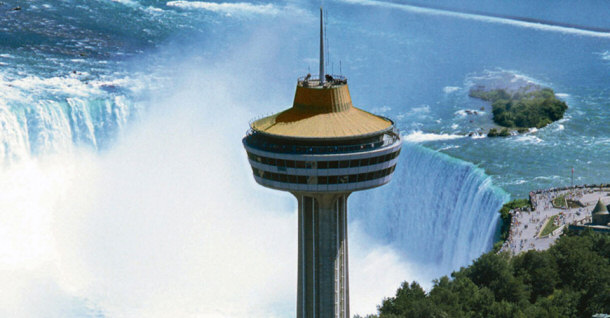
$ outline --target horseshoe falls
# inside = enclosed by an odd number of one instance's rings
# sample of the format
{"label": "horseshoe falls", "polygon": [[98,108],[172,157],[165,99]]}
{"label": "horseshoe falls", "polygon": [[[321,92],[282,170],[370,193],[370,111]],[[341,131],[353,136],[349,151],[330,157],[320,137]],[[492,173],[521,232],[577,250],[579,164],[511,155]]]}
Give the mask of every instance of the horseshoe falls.
{"label": "horseshoe falls", "polygon": [[[490,249],[493,244],[499,215],[497,211],[508,198],[506,193],[492,184],[490,177],[485,175],[483,171],[473,165],[415,144],[407,143],[403,145],[400,164],[396,170],[396,180],[402,181],[389,183],[387,191],[381,188],[353,194],[350,209],[350,217],[374,239],[381,243],[393,246],[402,256],[424,267],[434,266],[432,273],[449,273],[459,267],[468,265],[471,261]],[[377,207],[378,202],[383,202],[382,207]]]}
{"label": "horseshoe falls", "polygon": [[[253,182],[240,141],[250,120],[257,114],[277,112],[292,103],[296,79],[317,68],[318,38],[310,26],[316,24],[319,4],[299,0],[235,2],[128,0],[77,0],[29,2],[6,0],[0,3],[0,213],[0,284],[12,287],[0,290],[0,317],[294,317],[297,245],[295,200],[289,195],[262,189]],[[328,70],[349,77],[353,105],[393,119],[406,139],[393,181],[382,188],[352,194],[349,205],[350,304],[353,314],[373,314],[384,297],[392,296],[403,281],[416,281],[429,288],[433,279],[469,264],[493,245],[500,205],[510,198],[526,197],[529,190],[566,185],[573,165],[576,183],[598,183],[609,181],[610,50],[607,4],[515,1],[491,6],[478,0],[442,1],[436,9],[369,0],[365,1],[327,1]],[[491,117],[490,104],[467,97],[471,85],[500,78],[517,78],[553,88],[569,106],[565,118],[539,130],[505,138],[471,138],[466,136]],[[555,24],[535,24],[526,21],[551,21]]]}

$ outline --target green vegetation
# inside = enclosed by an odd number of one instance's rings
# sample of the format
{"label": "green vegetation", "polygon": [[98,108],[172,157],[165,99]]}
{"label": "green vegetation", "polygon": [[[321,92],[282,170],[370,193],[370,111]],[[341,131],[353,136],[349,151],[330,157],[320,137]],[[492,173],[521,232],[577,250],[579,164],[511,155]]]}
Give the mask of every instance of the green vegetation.
{"label": "green vegetation", "polygon": [[499,246],[501,246],[503,242],[508,239],[512,217],[509,211],[514,209],[521,208],[531,207],[530,201],[527,199],[517,199],[507,203],[503,205],[499,212],[501,217],[500,239]]}
{"label": "green vegetation", "polygon": [[550,234],[556,229],[560,226],[555,225],[554,222],[557,219],[558,215],[553,215],[548,221],[545,226],[542,230],[539,236],[542,237],[546,236]]}
{"label": "green vegetation", "polygon": [[491,128],[493,129],[490,129],[487,135],[489,137],[503,137],[510,136],[510,132],[507,128],[503,128],[499,131],[495,128]]}
{"label": "green vegetation", "polygon": [[530,251],[511,258],[508,254],[488,252],[480,257],[470,266],[453,273],[450,279],[446,276],[434,281],[433,287],[427,294],[417,282],[410,283],[404,282],[398,290],[395,297],[386,298],[378,308],[379,314],[370,317],[388,318],[407,317],[525,317],[543,318],[558,317],[589,317],[597,313],[610,313],[610,235],[586,231],[580,234],[570,233],[561,237],[548,251]]}
{"label": "green vegetation", "polygon": [[553,207],[564,208],[566,207],[566,203],[565,194],[563,194],[558,196],[552,200]]}
{"label": "green vegetation", "polygon": [[566,195],[565,193],[553,199],[552,202],[553,206],[557,208],[566,208],[566,201],[567,203],[569,208],[574,208],[583,207],[583,206],[580,202],[571,200],[570,199],[566,199]]}
{"label": "green vegetation", "polygon": [[554,92],[549,88],[536,89],[530,90],[532,87],[527,87],[511,94],[502,89],[491,90],[487,91],[483,89],[474,89],[470,91],[469,96],[492,102],[493,116],[494,122],[499,125],[510,128],[529,128],[533,127],[540,128],[562,118],[567,108],[566,103],[556,98]]}

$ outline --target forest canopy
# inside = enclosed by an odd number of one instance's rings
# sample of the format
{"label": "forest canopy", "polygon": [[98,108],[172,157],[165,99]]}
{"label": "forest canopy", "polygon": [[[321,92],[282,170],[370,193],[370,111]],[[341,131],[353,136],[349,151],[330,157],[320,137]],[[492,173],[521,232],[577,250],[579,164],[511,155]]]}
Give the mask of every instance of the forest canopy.
{"label": "forest canopy", "polygon": [[610,313],[610,235],[588,231],[578,234],[573,232],[563,236],[547,251],[530,251],[511,257],[506,253],[498,254],[491,252],[482,255],[471,265],[453,273],[451,279],[446,276],[434,281],[433,287],[427,294],[418,283],[404,282],[397,292],[395,297],[386,298],[378,308],[379,314],[370,316],[382,318],[409,317],[567,317],[590,317],[597,313]]}

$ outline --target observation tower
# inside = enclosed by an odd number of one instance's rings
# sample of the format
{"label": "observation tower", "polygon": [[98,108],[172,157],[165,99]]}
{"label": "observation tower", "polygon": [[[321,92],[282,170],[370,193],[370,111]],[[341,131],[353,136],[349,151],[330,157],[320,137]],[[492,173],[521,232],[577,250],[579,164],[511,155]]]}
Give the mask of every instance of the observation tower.
{"label": "observation tower", "polygon": [[298,79],[294,101],[292,107],[279,113],[253,121],[247,135],[242,139],[256,182],[263,186],[292,193],[298,199],[298,272],[297,317],[349,317],[348,243],[347,236],[347,198],[354,191],[369,189],[383,185],[390,181],[397,163],[402,143],[401,137],[390,119],[368,113],[353,106],[345,77],[324,74],[323,16],[320,8],[320,72],[318,78],[308,76]]}

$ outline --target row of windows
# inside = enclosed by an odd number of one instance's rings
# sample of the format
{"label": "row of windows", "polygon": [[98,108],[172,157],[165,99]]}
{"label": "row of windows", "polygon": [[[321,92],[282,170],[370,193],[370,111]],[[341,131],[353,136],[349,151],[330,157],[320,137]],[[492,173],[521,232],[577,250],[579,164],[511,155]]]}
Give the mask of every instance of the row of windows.
{"label": "row of windows", "polygon": [[[367,142],[359,144],[349,145],[307,145],[285,144],[278,142],[269,141],[265,138],[259,138],[255,135],[250,135],[247,140],[247,144],[252,147],[267,151],[283,153],[295,153],[302,154],[300,153],[317,154],[337,153],[356,152],[377,148],[383,146],[384,142],[381,136],[371,139]],[[397,140],[396,136],[392,135],[392,140],[393,142]]]}
{"label": "row of windows", "polygon": [[284,170],[281,168],[293,168],[316,169],[352,168],[372,165],[385,162],[396,158],[400,152],[400,148],[399,151],[376,157],[351,160],[337,161],[299,161],[279,159],[270,158],[259,156],[248,152],[248,157],[249,159],[263,164],[277,166],[280,170]]}
{"label": "row of windows", "polygon": [[335,176],[303,176],[289,175],[265,171],[252,167],[254,175],[261,177],[264,179],[286,183],[307,184],[316,185],[329,185],[361,182],[381,178],[391,174],[394,170],[395,166],[373,172],[358,174]]}

